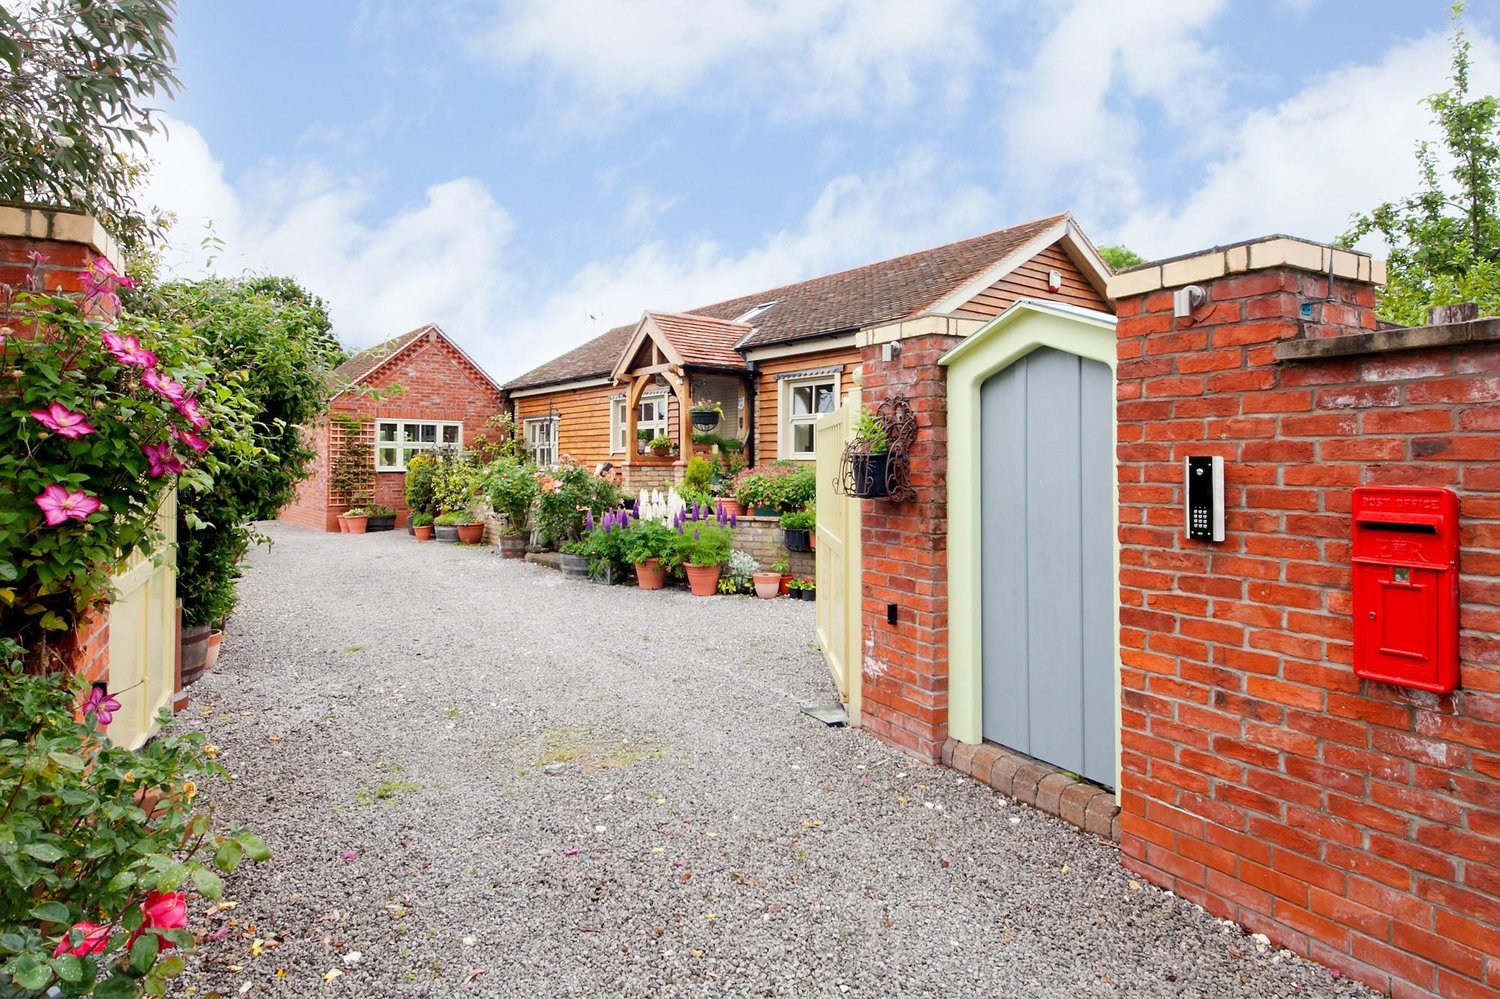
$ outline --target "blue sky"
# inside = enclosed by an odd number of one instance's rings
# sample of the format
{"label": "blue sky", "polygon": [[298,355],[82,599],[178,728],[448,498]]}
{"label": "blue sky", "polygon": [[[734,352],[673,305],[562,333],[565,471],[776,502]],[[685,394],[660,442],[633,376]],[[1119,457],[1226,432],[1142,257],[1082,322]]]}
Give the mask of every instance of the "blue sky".
{"label": "blue sky", "polygon": [[[1411,144],[1428,129],[1419,98],[1445,85],[1447,6],[1438,0],[711,0],[467,0],[183,3],[177,41],[183,92],[169,107],[170,134],[158,144],[150,199],[178,213],[170,263],[183,274],[246,269],[290,273],[327,298],[346,345],[364,346],[435,320],[502,380],[648,308],[684,308],[975,234],[1058,210],[1071,210],[1096,242],[1125,242],[1147,256],[1164,256],[1276,230],[1331,239],[1351,213],[1412,188]],[[1484,1],[1469,16],[1478,90],[1500,91],[1499,9]],[[208,218],[226,247],[210,263],[199,246]]]}

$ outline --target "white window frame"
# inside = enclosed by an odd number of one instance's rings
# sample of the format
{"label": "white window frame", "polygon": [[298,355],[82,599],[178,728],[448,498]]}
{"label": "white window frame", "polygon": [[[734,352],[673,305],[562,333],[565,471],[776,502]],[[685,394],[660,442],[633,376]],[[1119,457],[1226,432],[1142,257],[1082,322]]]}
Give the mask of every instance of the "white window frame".
{"label": "white window frame", "polygon": [[[540,467],[549,467],[557,465],[560,418],[553,416],[543,416],[523,420],[526,448],[534,464]],[[546,427],[546,435],[549,439],[544,443],[538,441],[539,435],[536,431]],[[544,456],[548,459],[542,460]]]}
{"label": "white window frame", "polygon": [[[463,450],[463,424],[458,421],[440,421],[413,419],[376,419],[375,425],[374,459],[376,472],[406,472],[408,458],[412,456],[448,447]],[[434,427],[434,441],[401,441],[402,426]],[[381,451],[395,448],[397,461],[393,464],[386,464],[381,461]],[[382,441],[382,427],[395,427],[396,441]],[[443,440],[445,428],[456,428],[456,441],[449,442]]]}
{"label": "white window frame", "polygon": [[801,453],[795,451],[794,425],[801,423],[815,424],[818,417],[825,414],[816,413],[794,416],[792,412],[792,394],[794,388],[831,382],[836,412],[842,404],[841,370],[788,375],[781,378],[778,384],[778,433],[777,446],[778,458],[805,461],[816,460],[816,445],[812,451]]}
{"label": "white window frame", "polygon": [[[633,453],[623,438],[628,429],[626,409],[627,397],[618,397],[610,400],[610,454],[626,454]],[[637,417],[637,430],[645,429],[654,431],[653,436],[667,433],[667,406],[665,402],[669,394],[666,389],[645,392],[637,404],[643,406],[649,402],[655,406],[657,415],[654,420],[647,420]]]}

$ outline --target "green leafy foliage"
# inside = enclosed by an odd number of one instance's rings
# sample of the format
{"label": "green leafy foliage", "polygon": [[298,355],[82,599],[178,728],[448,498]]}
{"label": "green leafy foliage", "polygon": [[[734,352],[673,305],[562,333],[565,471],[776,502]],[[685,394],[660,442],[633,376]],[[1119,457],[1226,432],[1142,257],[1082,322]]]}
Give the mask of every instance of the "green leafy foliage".
{"label": "green leafy foliage", "polygon": [[535,467],[523,458],[502,455],[491,462],[484,472],[484,490],[493,509],[505,517],[512,533],[520,533],[526,529],[531,510],[540,493]]}
{"label": "green leafy foliage", "polygon": [[156,241],[166,219],[141,212],[135,198],[147,136],[157,130],[155,102],[176,93],[171,37],[174,0],[32,0],[28,3],[0,5],[0,62],[4,79],[0,94],[0,200],[41,202],[80,209],[97,216],[130,253]]}
{"label": "green leafy foliage", "polygon": [[808,510],[784,513],[780,519],[780,527],[784,530],[794,530],[807,531],[815,528],[815,512]]}
{"label": "green leafy foliage", "polygon": [[676,545],[678,534],[657,520],[636,520],[627,530],[623,554],[625,562],[629,564],[638,564],[657,559],[670,564],[676,556]]}
{"label": "green leafy foliage", "polygon": [[565,455],[556,467],[536,472],[540,492],[536,512],[536,522],[547,544],[558,548],[578,541],[584,533],[586,511],[591,511],[596,519],[601,518],[605,512],[618,506],[620,495],[618,488],[607,480],[593,476],[587,468],[573,461]]}
{"label": "green leafy foliage", "polygon": [[471,509],[479,495],[483,481],[483,475],[478,463],[478,455],[460,453],[451,448],[444,448],[434,452],[435,464],[432,476],[433,499],[438,509],[446,513],[459,513],[464,517],[458,523],[468,523],[474,520]]}
{"label": "green leafy foliage", "polygon": [[[198,803],[198,782],[226,773],[214,760],[217,751],[199,733],[173,734],[169,713],[162,712],[163,734],[133,753],[106,740],[92,713],[75,721],[78,681],[66,675],[27,672],[19,645],[0,639],[0,807],[0,996],[31,996],[55,986],[62,996],[136,996],[162,993],[165,982],[185,967],[179,955],[193,948],[192,932],[156,921],[151,901],[189,886],[207,898],[218,898],[223,887],[216,870],[230,872],[244,857],[259,862],[271,856],[264,842],[245,829],[217,835]],[[79,954],[91,927],[101,927],[99,951]],[[52,956],[64,940],[73,953]]]}
{"label": "green leafy foliage", "polygon": [[436,502],[434,492],[434,474],[436,470],[436,459],[427,454],[416,454],[407,459],[404,488],[406,503],[409,509],[415,513],[427,514],[429,517],[436,512]]}
{"label": "green leafy foliage", "polygon": [[1148,262],[1136,252],[1121,244],[1103,246],[1098,248],[1099,255],[1109,266],[1113,271],[1118,272],[1142,265]]}
{"label": "green leafy foliage", "polygon": [[[0,491],[0,634],[38,648],[42,634],[70,631],[82,610],[109,597],[109,575],[125,556],[153,550],[160,542],[155,515],[171,484],[180,483],[184,497],[210,489],[226,458],[241,455],[248,416],[237,377],[217,378],[195,335],[130,315],[102,327],[87,312],[114,297],[107,279],[102,284],[85,299],[21,292],[0,306],[8,331],[0,348],[0,441],[0,479],[9,487]],[[49,526],[36,500],[51,486],[98,501],[98,511]],[[55,405],[84,418],[89,431],[72,437],[49,427],[34,414]],[[154,355],[154,366],[122,362],[106,344],[105,335],[128,337]],[[216,446],[201,458],[180,440],[181,434]],[[162,389],[150,387],[149,378],[167,378],[170,391],[195,403],[175,403]],[[169,466],[155,465],[143,448],[164,448]],[[208,423],[198,430],[180,405]]]}
{"label": "green leafy foliage", "polygon": [[732,493],[743,505],[752,508],[772,507],[781,510],[800,510],[813,502],[816,494],[816,472],[811,463],[782,461],[742,470],[733,480]]}
{"label": "green leafy foliage", "polygon": [[866,453],[875,454],[886,453],[889,449],[888,433],[884,421],[876,410],[867,407],[861,410],[856,425],[857,450]]}
{"label": "green leafy foliage", "polygon": [[362,506],[372,502],[374,489],[374,476],[373,451],[369,443],[362,438],[362,425],[358,420],[346,419],[336,421],[341,424],[344,432],[342,442],[338,444],[330,465],[329,481],[332,495],[354,506]]}
{"label": "green leafy foliage", "polygon": [[682,525],[676,539],[676,560],[679,564],[705,567],[722,566],[729,560],[732,549],[732,531],[708,521],[690,521]]}
{"label": "green leafy foliage", "polygon": [[[1419,143],[1416,155],[1422,179],[1419,191],[1398,201],[1382,203],[1369,213],[1357,216],[1341,240],[1348,246],[1374,233],[1388,244],[1388,282],[1382,294],[1379,312],[1384,319],[1405,325],[1425,325],[1428,307],[1476,302],[1482,315],[1500,315],[1500,96],[1470,96],[1470,46],[1462,32],[1463,3],[1453,5],[1453,72],[1448,90],[1427,97],[1424,102],[1441,134],[1440,149],[1427,142]],[[1445,182],[1439,165],[1448,160],[1451,189]]]}

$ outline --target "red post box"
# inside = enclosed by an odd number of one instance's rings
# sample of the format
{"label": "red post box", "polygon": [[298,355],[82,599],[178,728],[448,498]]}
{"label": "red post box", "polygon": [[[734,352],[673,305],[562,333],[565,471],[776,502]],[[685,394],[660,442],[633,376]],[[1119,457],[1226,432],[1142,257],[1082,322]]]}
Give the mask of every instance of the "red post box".
{"label": "red post box", "polygon": [[1458,507],[1456,494],[1449,489],[1409,487],[1359,487],[1353,491],[1352,518],[1354,673],[1363,678],[1436,692],[1451,692],[1458,684]]}

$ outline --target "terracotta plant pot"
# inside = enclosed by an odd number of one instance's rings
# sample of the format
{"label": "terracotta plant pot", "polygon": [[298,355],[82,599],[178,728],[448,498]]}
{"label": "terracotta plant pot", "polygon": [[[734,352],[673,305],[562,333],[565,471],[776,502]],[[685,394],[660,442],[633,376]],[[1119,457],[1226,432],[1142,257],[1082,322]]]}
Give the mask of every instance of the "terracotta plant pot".
{"label": "terracotta plant pot", "polygon": [[774,572],[757,572],[752,575],[757,597],[764,599],[774,599],[780,595],[782,580],[781,574]]}
{"label": "terracotta plant pot", "polygon": [[717,500],[718,511],[726,518],[732,516],[739,517],[744,516],[745,512],[743,505],[736,499],[730,498],[721,498]]}
{"label": "terracotta plant pot", "polygon": [[339,514],[337,518],[339,533],[348,533],[349,528],[348,527],[347,519],[344,514]]}
{"label": "terracotta plant pot", "polygon": [[791,591],[789,585],[791,581],[794,577],[790,574],[781,574],[780,580],[779,594],[783,596],[791,596]]}
{"label": "terracotta plant pot", "polygon": [[722,571],[722,566],[697,566],[684,564],[684,568],[688,579],[690,589],[693,595],[703,597],[716,595],[719,581]]}
{"label": "terracotta plant pot", "polygon": [[369,517],[365,516],[359,516],[355,517],[346,517],[345,522],[348,528],[348,532],[352,534],[365,534],[367,530]]}
{"label": "terracotta plant pot", "polygon": [[221,650],[224,633],[222,630],[212,630],[208,638],[207,647],[204,664],[204,672],[212,670],[215,666]]}
{"label": "terracotta plant pot", "polygon": [[652,447],[650,450],[653,455],[657,457],[670,457],[673,452],[671,447]]}
{"label": "terracotta plant pot", "polygon": [[458,541],[464,544],[475,544],[481,542],[483,538],[484,527],[483,523],[456,524],[457,529]]}
{"label": "terracotta plant pot", "polygon": [[816,529],[814,529],[809,532],[809,550],[816,551]]}
{"label": "terracotta plant pot", "polygon": [[638,563],[633,566],[636,576],[638,588],[642,590],[662,590],[665,586],[667,572],[659,559],[651,559],[642,563]]}
{"label": "terracotta plant pot", "polygon": [[429,524],[420,526],[414,525],[411,527],[413,535],[417,541],[428,541],[432,540],[434,533],[434,526]]}
{"label": "terracotta plant pot", "polygon": [[508,533],[500,535],[497,541],[497,549],[501,557],[507,559],[520,559],[525,557],[528,537],[527,533]]}

